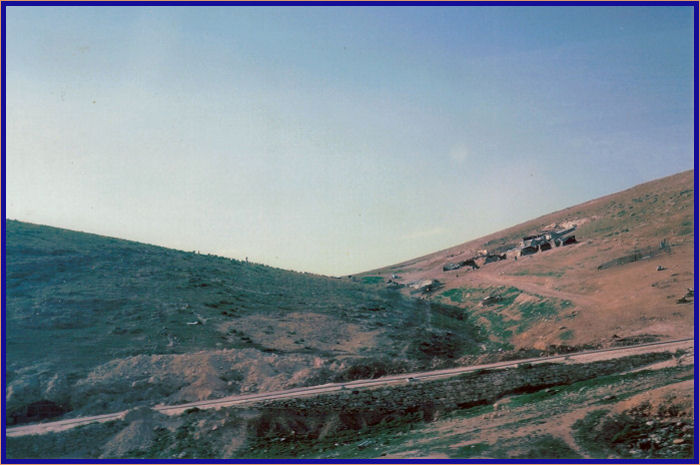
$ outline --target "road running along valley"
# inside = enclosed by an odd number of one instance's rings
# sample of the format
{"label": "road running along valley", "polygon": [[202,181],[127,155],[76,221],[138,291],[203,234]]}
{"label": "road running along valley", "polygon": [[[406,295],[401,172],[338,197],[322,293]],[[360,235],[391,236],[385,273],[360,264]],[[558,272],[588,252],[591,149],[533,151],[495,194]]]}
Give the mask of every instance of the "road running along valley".
{"label": "road running along valley", "polygon": [[[230,396],[222,398],[199,401],[176,405],[156,405],[150,408],[158,412],[169,415],[178,415],[191,408],[206,409],[215,409],[270,400],[305,397],[348,389],[371,387],[452,377],[464,373],[486,369],[502,369],[514,367],[524,363],[535,364],[557,361],[563,363],[588,363],[644,353],[672,351],[683,349],[694,348],[694,338],[688,338],[670,341],[646,343],[632,346],[594,350],[567,354],[533,358],[454,368],[386,376],[381,378],[360,380],[342,383],[334,383],[269,392]],[[119,412],[7,428],[6,437],[14,437],[64,431],[82,425],[123,419],[130,410],[124,410]]]}

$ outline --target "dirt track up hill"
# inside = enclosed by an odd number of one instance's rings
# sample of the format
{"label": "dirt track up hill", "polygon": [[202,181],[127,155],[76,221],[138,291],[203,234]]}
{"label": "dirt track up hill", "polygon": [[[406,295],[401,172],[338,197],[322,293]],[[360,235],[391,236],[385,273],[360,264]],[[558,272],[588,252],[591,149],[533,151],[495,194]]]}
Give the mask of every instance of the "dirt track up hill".
{"label": "dirt track up hill", "polygon": [[[684,298],[694,286],[693,266],[694,252],[694,171],[687,171],[556,212],[484,237],[422,257],[360,275],[358,279],[394,280],[406,295],[413,292],[410,283],[437,280],[441,285],[439,290],[421,295],[430,301],[448,302],[476,313],[479,320],[518,348],[545,348],[551,345],[608,344],[620,339],[674,338],[691,336],[693,329],[693,298]],[[577,225],[575,234],[579,242],[526,256],[517,253],[523,237],[543,231],[572,226]],[[507,259],[484,264],[478,269],[443,270],[444,264],[459,262],[478,255],[483,250],[507,253]],[[490,295],[503,300],[492,300],[496,305],[484,307],[481,302]]]}

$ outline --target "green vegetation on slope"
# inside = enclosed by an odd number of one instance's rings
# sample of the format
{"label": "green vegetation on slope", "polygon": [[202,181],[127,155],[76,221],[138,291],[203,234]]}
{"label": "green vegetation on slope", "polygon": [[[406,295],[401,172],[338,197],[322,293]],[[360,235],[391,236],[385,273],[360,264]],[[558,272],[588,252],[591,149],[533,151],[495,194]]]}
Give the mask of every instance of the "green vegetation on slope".
{"label": "green vegetation on slope", "polygon": [[[469,288],[464,287],[449,289],[438,295],[443,303],[460,304],[466,306],[465,310],[475,322],[475,325],[485,327],[491,340],[500,344],[498,347],[494,346],[490,349],[505,348],[511,348],[509,342],[514,334],[520,334],[541,320],[556,317],[561,311],[573,306],[571,301],[526,294],[517,287],[499,287]],[[530,298],[521,302],[516,302],[517,298],[524,294]],[[573,336],[572,332],[562,334],[562,341]]]}
{"label": "green vegetation on slope", "polygon": [[[398,291],[342,279],[287,271],[215,256],[179,251],[100,236],[6,220],[7,294],[7,354],[8,412],[44,398],[79,412],[97,413],[157,401],[186,388],[188,381],[174,378],[169,386],[152,381],[158,363],[170,363],[170,369],[178,369],[177,360],[160,356],[190,355],[203,351],[250,350],[279,357],[308,356],[338,362],[337,371],[318,370],[300,382],[319,383],[364,373],[362,369],[353,371],[352,366],[371,366],[384,363],[386,370],[370,370],[372,375],[450,363],[459,356],[478,352],[485,334],[464,311],[441,304],[407,298]],[[247,382],[240,373],[228,372],[212,361],[220,382],[227,383],[226,394],[236,393],[238,384]],[[130,380],[135,369],[145,371],[128,386],[98,384],[85,376]],[[313,362],[298,362],[301,370]],[[132,366],[131,372],[118,373]]]}

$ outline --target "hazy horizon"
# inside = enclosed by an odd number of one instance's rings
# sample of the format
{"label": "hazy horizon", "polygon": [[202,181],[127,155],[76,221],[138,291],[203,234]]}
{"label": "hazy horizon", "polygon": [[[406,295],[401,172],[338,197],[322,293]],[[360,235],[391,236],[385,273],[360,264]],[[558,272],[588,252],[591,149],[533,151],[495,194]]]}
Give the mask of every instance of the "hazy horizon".
{"label": "hazy horizon", "polygon": [[694,35],[692,6],[400,7],[105,7],[15,6],[6,7],[7,98],[6,217],[184,250],[194,250],[283,268],[329,275],[355,274],[441,250],[560,209],[694,168]]}
{"label": "hazy horizon", "polygon": [[[409,261],[416,258],[456,246],[469,241],[480,238],[480,236],[464,239],[466,240],[439,249],[431,250],[421,255],[410,256],[396,262],[386,263],[370,269],[359,270],[354,273],[337,274],[324,274],[329,276],[339,276],[356,274],[371,271],[374,269],[386,267],[399,264],[405,261]],[[144,244],[159,246],[187,252],[193,252],[201,254],[207,254],[242,260],[246,260],[248,257],[243,258],[223,255],[210,251],[202,250],[177,248],[155,243],[146,243]],[[23,222],[33,224],[40,226],[55,227],[61,229],[71,229],[55,225],[35,223],[30,221],[19,218],[8,218],[6,220]],[[321,273],[307,270],[300,270],[281,267],[262,262],[249,261],[251,262],[264,265],[273,266],[290,271],[311,273],[325,275]],[[620,192],[639,185],[639,184],[624,188],[619,191],[603,194],[602,197]],[[128,240],[144,243],[135,239],[113,236],[105,236],[124,240]],[[73,231],[90,234],[98,234],[91,231],[77,230]],[[483,237],[499,231],[499,230],[485,232]],[[516,224],[504,226],[503,230],[518,225]],[[685,170],[671,175],[680,174],[687,171],[693,171],[693,169]],[[563,206],[559,210],[569,208],[576,205]],[[536,217],[525,219],[524,222],[535,219]],[[595,200],[600,197],[587,200],[590,201]],[[555,211],[542,213],[545,215]],[[580,203],[585,203],[588,201],[584,201]]]}

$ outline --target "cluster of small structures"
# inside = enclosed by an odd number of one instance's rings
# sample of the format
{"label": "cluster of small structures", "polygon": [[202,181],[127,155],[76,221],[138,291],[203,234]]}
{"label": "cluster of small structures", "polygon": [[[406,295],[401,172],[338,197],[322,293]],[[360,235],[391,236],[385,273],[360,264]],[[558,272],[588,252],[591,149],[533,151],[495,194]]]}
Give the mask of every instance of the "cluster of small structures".
{"label": "cluster of small structures", "polygon": [[569,245],[577,242],[575,236],[571,233],[577,229],[575,225],[570,228],[557,231],[542,231],[540,234],[523,237],[522,248],[521,246],[520,255],[523,256],[552,249],[553,246],[556,247]]}
{"label": "cluster of small structures", "polygon": [[476,255],[466,260],[454,263],[448,263],[443,266],[443,271],[451,271],[466,267],[471,267],[472,270],[481,268],[477,263],[477,260],[483,260],[481,266],[485,265],[489,263],[506,259],[506,253],[491,253],[487,250],[482,250]]}
{"label": "cluster of small structures", "polygon": [[[518,256],[530,255],[539,251],[549,250],[553,247],[563,246],[578,243],[573,233],[578,226],[574,225],[566,229],[559,229],[545,230],[535,235],[523,237],[523,241],[519,246],[513,244],[490,251],[486,249],[480,250],[473,256],[467,259],[456,262],[451,262],[444,264],[442,271],[452,271],[467,268],[471,270],[477,270],[490,263],[505,260],[511,255],[516,261]],[[445,285],[436,279],[427,279],[414,281],[404,284],[399,282],[400,276],[393,274],[386,282],[387,288],[398,289],[405,287],[412,288],[411,293],[418,293],[429,294]],[[493,305],[499,301],[500,296],[489,296],[484,299],[483,305]]]}
{"label": "cluster of small structures", "polygon": [[524,256],[533,254],[542,251],[550,250],[554,247],[565,246],[577,243],[576,237],[572,234],[576,229],[576,225],[569,228],[561,230],[546,230],[534,235],[524,237],[519,249],[515,247],[502,253],[489,252],[488,250],[482,250],[474,256],[463,261],[448,263],[443,266],[443,271],[452,271],[469,266],[472,270],[480,269],[480,265],[476,262],[481,261],[481,266],[494,262],[506,259],[509,254],[517,260],[517,256]]}
{"label": "cluster of small structures", "polygon": [[443,271],[451,271],[459,269],[463,267],[469,266],[473,269],[479,269],[479,267],[476,263],[476,258],[469,258],[469,259],[455,263],[448,263],[443,266]]}

